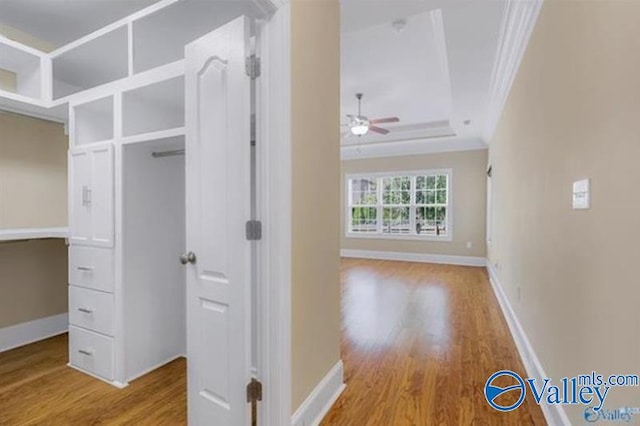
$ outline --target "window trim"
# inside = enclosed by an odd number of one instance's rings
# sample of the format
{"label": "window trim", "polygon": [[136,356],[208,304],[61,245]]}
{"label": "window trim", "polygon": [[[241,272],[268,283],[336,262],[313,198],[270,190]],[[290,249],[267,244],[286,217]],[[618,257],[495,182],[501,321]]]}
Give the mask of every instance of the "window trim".
{"label": "window trim", "polygon": [[[344,233],[345,238],[364,239],[401,240],[426,241],[451,242],[453,238],[453,171],[450,167],[441,169],[431,169],[400,171],[392,171],[365,173],[367,172],[349,173],[345,174],[344,181]],[[383,202],[380,198],[382,189],[378,184],[378,201],[377,205],[378,211],[377,232],[369,234],[367,233],[351,232],[350,227],[352,222],[350,196],[351,198],[350,185],[350,180],[361,178],[373,178],[377,179],[387,177],[408,177],[415,178],[416,176],[431,175],[447,175],[448,184],[447,193],[447,234],[443,236],[407,234],[385,234],[381,232],[382,222],[381,207]],[[416,207],[415,200],[415,187],[413,187],[411,193],[411,202],[410,207]],[[410,215],[411,229],[415,229],[415,215]],[[415,183],[414,178],[411,182]]]}

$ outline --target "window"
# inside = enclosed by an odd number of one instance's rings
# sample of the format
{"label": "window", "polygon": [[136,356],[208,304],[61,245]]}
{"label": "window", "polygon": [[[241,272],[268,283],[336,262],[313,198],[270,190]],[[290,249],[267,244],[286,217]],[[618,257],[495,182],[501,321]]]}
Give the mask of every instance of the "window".
{"label": "window", "polygon": [[438,239],[451,240],[451,196],[450,192],[451,170],[430,170],[424,171],[360,175],[347,175],[347,236],[353,237]]}

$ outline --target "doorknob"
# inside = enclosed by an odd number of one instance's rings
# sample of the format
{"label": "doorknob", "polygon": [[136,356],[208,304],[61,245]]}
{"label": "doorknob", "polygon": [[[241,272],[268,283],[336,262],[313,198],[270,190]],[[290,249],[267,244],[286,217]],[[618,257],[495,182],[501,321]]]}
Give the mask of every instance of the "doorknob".
{"label": "doorknob", "polygon": [[195,264],[196,262],[196,257],[195,253],[191,252],[187,252],[189,253],[185,253],[180,256],[180,261],[184,266],[188,263]]}

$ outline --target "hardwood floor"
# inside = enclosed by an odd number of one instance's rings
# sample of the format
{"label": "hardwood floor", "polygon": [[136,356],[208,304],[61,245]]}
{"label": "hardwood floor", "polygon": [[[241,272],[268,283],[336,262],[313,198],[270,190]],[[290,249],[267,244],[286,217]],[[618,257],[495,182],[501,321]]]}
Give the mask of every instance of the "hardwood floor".
{"label": "hardwood floor", "polygon": [[370,260],[342,259],[342,359],[345,364],[346,389],[322,423],[326,425],[531,425],[546,424],[540,408],[529,398],[517,409],[508,413],[497,412],[487,404],[483,392],[485,382],[493,372],[509,368],[524,377],[524,369],[497,301],[493,294],[484,268]]}
{"label": "hardwood floor", "polygon": [[[524,376],[524,370],[508,329],[483,268],[397,262],[345,259],[342,264],[342,305],[343,325],[342,358],[345,363],[347,388],[324,420],[323,425],[361,426],[446,425],[518,425],[545,424],[540,408],[528,397],[522,406],[509,413],[500,413],[489,407],[484,398],[483,387],[488,377],[497,370],[508,368]],[[184,359],[177,360],[133,382],[122,391],[67,367],[67,336],[63,335],[0,354],[0,425],[186,425],[186,363]]]}
{"label": "hardwood floor", "polygon": [[0,354],[0,425],[14,426],[29,425],[160,425],[186,425],[186,360],[179,359],[133,382],[126,388],[121,390],[69,368],[66,364],[68,359],[67,338],[65,334]]}

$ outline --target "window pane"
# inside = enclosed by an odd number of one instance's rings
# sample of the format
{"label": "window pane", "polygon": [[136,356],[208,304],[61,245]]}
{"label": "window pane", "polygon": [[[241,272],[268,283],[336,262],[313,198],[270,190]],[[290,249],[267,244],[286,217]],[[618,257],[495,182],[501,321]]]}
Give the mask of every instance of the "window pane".
{"label": "window pane", "polygon": [[447,195],[446,190],[439,190],[437,191],[436,202],[439,204],[446,204],[447,202]]}
{"label": "window pane", "polygon": [[446,189],[447,187],[447,176],[445,175],[438,175],[437,180],[437,188],[442,189]]}
{"label": "window pane", "polygon": [[429,204],[434,204],[436,200],[435,193],[435,191],[427,191],[426,203]]}
{"label": "window pane", "polygon": [[383,189],[383,198],[382,203],[389,205],[409,205],[411,198],[411,181],[410,177],[389,177],[382,179]]}
{"label": "window pane", "polygon": [[351,195],[352,205],[377,205],[377,188],[376,179],[370,178],[351,179]]}
{"label": "window pane", "polygon": [[408,234],[411,232],[410,227],[410,221],[409,217],[410,207],[387,207],[383,209],[383,223],[382,232],[388,234]]}
{"label": "window pane", "polygon": [[436,181],[436,177],[434,176],[427,176],[426,179],[426,185],[428,189],[435,189]]}
{"label": "window pane", "polygon": [[375,233],[377,230],[377,209],[374,207],[353,207],[351,210],[352,216],[350,232],[367,233]]}
{"label": "window pane", "polygon": [[416,207],[416,233],[420,235],[441,235],[446,234],[446,207]]}

